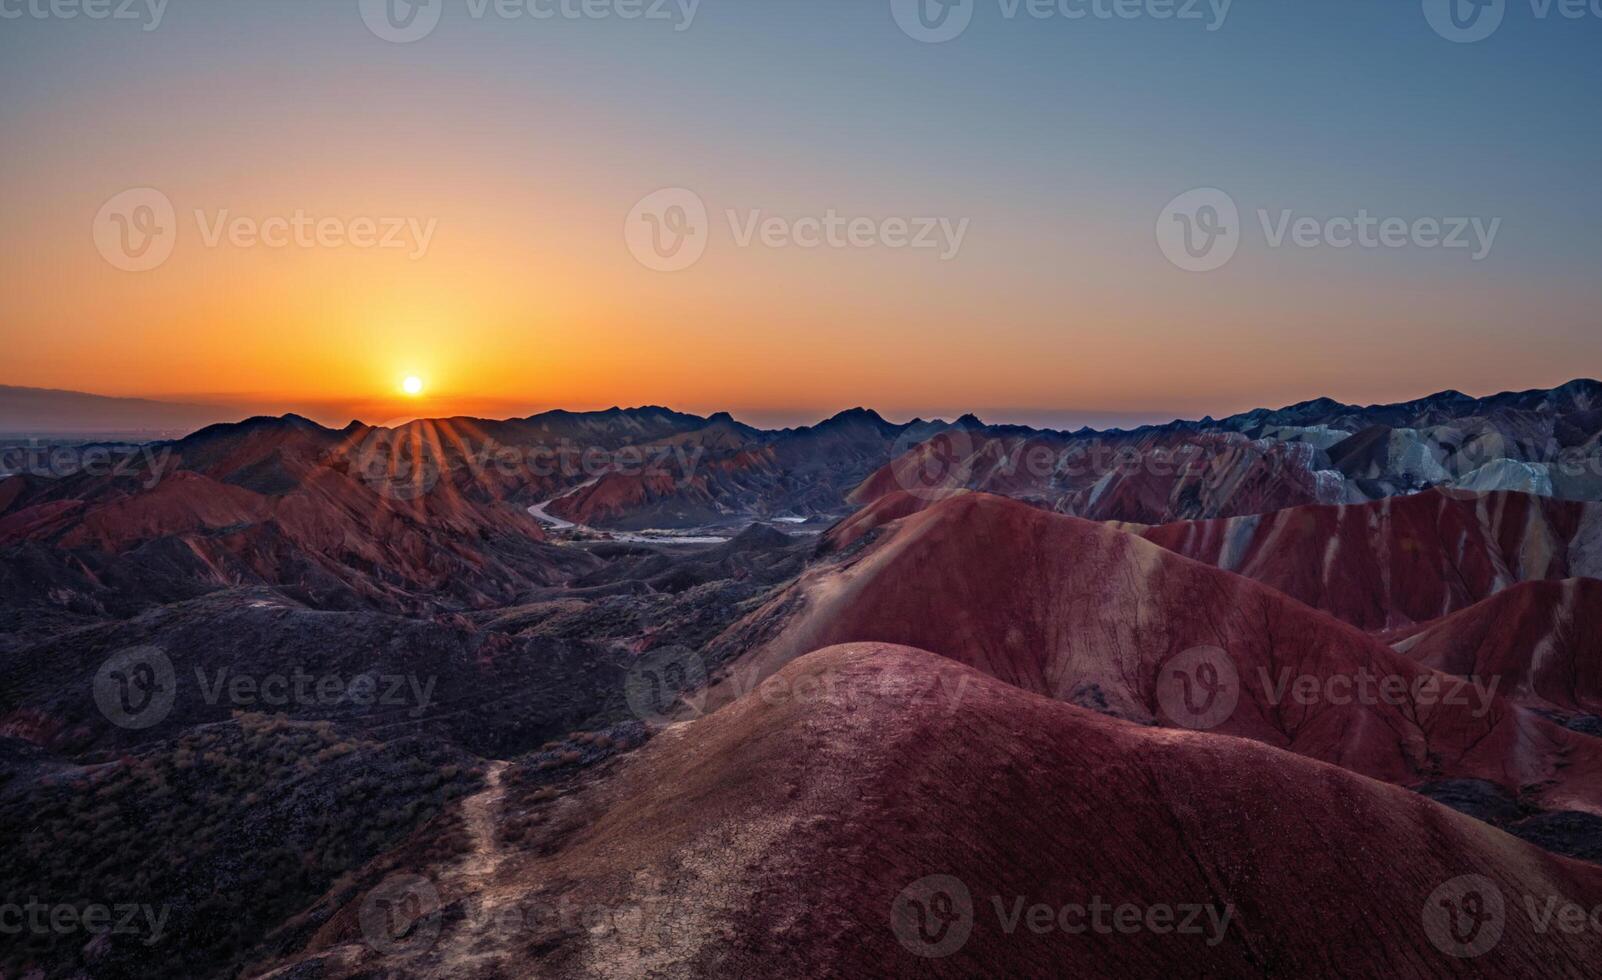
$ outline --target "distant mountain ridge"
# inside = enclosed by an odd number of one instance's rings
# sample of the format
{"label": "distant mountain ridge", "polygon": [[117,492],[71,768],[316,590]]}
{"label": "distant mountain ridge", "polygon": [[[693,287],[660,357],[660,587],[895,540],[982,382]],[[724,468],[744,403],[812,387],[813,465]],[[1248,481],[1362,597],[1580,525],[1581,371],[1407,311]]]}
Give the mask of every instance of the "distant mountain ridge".
{"label": "distant mountain ridge", "polygon": [[[1453,416],[1499,410],[1568,412],[1602,409],[1602,381],[1578,379],[1555,388],[1509,391],[1478,398],[1450,389],[1410,401],[1359,406],[1323,396],[1276,409],[1262,407],[1216,419],[1211,416],[1124,428],[1056,429],[1013,424],[989,425],[973,414],[965,414],[950,425],[1008,433],[1023,432],[1066,435],[1123,435],[1182,429],[1222,429],[1245,432],[1261,427],[1326,425],[1361,418],[1372,424],[1416,424],[1431,411]],[[181,430],[191,433],[212,425],[243,424],[269,418],[298,419],[329,428],[297,414],[256,416],[235,422],[239,409],[221,405],[102,395],[69,390],[0,385],[0,434],[39,434],[116,433]],[[445,416],[415,421],[523,424],[561,428],[563,422],[630,420],[646,425],[698,427],[721,422],[737,428],[756,438],[775,438],[816,428],[832,422],[863,422],[896,431],[945,422],[915,418],[905,423],[890,422],[874,410],[857,406],[810,425],[766,429],[737,421],[727,410],[701,416],[657,405],[585,411],[553,409],[531,415],[498,420],[466,415]],[[347,427],[368,424],[356,419]]]}
{"label": "distant mountain ridge", "polygon": [[189,431],[230,417],[231,411],[219,406],[98,395],[72,391],[0,385],[0,436],[41,435],[69,436],[73,435],[154,434]]}

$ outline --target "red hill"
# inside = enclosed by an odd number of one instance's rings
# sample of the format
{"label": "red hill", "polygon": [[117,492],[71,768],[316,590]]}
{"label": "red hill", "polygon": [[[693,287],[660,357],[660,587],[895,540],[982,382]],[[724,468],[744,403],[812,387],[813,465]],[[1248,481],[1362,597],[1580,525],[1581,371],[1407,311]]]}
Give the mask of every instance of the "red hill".
{"label": "red hill", "polygon": [[369,976],[395,969],[420,978],[466,975],[474,968],[549,977],[846,976],[1507,976],[1584,973],[1602,948],[1597,932],[1538,931],[1525,904],[1602,903],[1602,870],[1551,855],[1406,791],[1243,739],[1140,727],[1039,697],[919,650],[863,644],[822,650],[786,666],[767,695],[753,694],[702,720],[667,730],[608,777],[552,804],[508,799],[507,811],[533,807],[537,835],[516,846],[493,844],[463,867],[481,875],[464,881],[452,868],[432,870],[443,909],[409,955],[386,958],[360,942],[356,895],[319,932],[290,975]]}
{"label": "red hill", "polygon": [[1138,530],[1143,536],[1169,550],[1250,577],[1365,630],[1387,630],[1430,621],[1470,606],[1518,582],[1582,576],[1602,577],[1602,505],[1553,499],[1512,492],[1474,494],[1436,490],[1359,505],[1299,507],[1264,515],[1179,523]]}
{"label": "red hill", "polygon": [[1449,673],[1501,677],[1501,690],[1522,702],[1602,715],[1602,582],[1592,578],[1523,583],[1442,620],[1395,644],[1396,648],[1426,665]]}
{"label": "red hill", "polygon": [[[817,567],[722,638],[728,649],[751,649],[730,664],[710,703],[723,704],[806,652],[838,643],[867,641],[903,644],[939,653],[1022,689],[1145,722],[1206,728],[1257,740],[1405,786],[1447,776],[1479,777],[1512,788],[1536,787],[1548,807],[1591,810],[1602,782],[1602,751],[1595,742],[1519,709],[1490,690],[1476,690],[1429,670],[1371,637],[1248,579],[1198,563],[1111,527],[1045,512],[1005,498],[965,493],[883,526],[871,544],[833,564]],[[1223,688],[1222,700],[1205,698],[1204,685]]]}

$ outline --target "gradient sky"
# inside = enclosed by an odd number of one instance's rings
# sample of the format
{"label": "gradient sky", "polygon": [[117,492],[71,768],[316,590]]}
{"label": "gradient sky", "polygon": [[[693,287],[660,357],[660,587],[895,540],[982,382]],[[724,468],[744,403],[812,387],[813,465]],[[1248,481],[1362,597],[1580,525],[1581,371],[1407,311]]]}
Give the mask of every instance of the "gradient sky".
{"label": "gradient sky", "polygon": [[[1236,1],[1216,32],[1195,21],[1004,18],[1000,0],[978,0],[968,31],[946,44],[921,44],[900,31],[885,0],[703,0],[686,31],[660,20],[476,19],[452,0],[433,34],[413,44],[386,43],[366,28],[355,0],[171,0],[156,31],[128,21],[0,19],[0,327],[6,338],[0,383],[311,410],[328,422],[393,414],[524,414],[535,409],[653,403],[771,423],[806,421],[861,403],[900,417],[977,411],[989,420],[1063,424],[1223,413],[1321,395],[1362,402],[1407,398],[1449,387],[1480,394],[1602,375],[1602,18],[1537,17],[1528,0],[1511,0],[1499,32],[1481,43],[1451,44],[1430,30],[1417,0]],[[1477,263],[1463,251],[1268,248],[1255,209],[1310,215],[1501,218],[1493,252]],[[723,212],[968,219],[967,236],[954,260],[916,250],[739,247]],[[239,215],[400,216],[438,223],[428,252],[205,246],[193,210]],[[1198,186],[1226,189],[1244,212],[1245,242],[1227,267],[1203,275],[1176,269],[1156,246],[1156,217],[1174,196]],[[676,185],[695,190],[713,213],[705,258],[679,273],[649,271],[625,247],[623,221],[645,194]],[[171,259],[151,272],[122,272],[101,259],[91,230],[100,206],[120,190],[158,187],[177,207],[180,234]],[[405,374],[424,377],[429,393],[412,405],[394,397]],[[41,0],[0,0],[12,12]]]}

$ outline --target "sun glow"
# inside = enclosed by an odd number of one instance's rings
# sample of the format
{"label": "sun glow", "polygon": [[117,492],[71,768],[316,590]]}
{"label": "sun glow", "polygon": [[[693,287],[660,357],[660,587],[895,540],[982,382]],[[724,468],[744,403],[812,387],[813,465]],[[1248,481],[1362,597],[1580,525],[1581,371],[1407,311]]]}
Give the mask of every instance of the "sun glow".
{"label": "sun glow", "polygon": [[404,393],[410,396],[417,396],[422,393],[424,386],[422,378],[415,376],[407,376],[403,381],[401,386]]}

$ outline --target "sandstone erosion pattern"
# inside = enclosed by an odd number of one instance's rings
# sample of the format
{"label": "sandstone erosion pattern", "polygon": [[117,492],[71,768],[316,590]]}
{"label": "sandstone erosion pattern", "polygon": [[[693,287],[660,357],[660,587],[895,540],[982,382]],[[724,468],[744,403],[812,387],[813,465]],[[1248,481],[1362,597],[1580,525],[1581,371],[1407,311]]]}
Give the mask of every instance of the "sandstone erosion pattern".
{"label": "sandstone erosion pattern", "polygon": [[[0,954],[4,975],[390,976],[1021,975],[1582,975],[1601,951],[1602,932],[1554,925],[1602,903],[1602,533],[1595,382],[1548,391],[1358,407],[1327,401],[1123,432],[1057,432],[958,420],[898,424],[858,408],[803,429],[769,430],[657,408],[328,429],[297,417],[251,419],[149,446],[116,473],[18,471],[0,478],[0,828],[6,835],[0,901],[160,905],[165,938],[33,933]],[[1140,928],[1093,927],[1133,913]]]}

